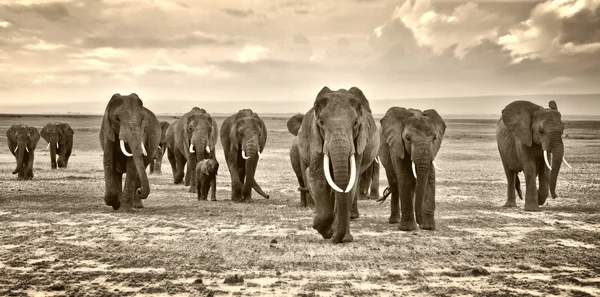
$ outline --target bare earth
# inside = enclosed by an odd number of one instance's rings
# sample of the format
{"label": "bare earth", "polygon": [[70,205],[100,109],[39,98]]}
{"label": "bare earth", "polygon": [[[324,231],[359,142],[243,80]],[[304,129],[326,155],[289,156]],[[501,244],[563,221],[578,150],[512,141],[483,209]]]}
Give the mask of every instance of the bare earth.
{"label": "bare earth", "polygon": [[[144,202],[145,208],[131,215],[115,212],[103,203],[104,185],[98,134],[100,117],[25,117],[0,117],[0,296],[295,296],[407,296],[411,295],[456,296],[600,296],[600,122],[568,122],[565,155],[573,167],[572,171],[564,165],[559,177],[558,198],[549,200],[539,213],[523,212],[521,200],[518,208],[502,208],[505,198],[505,179],[495,141],[495,121],[457,120],[447,121],[448,130],[436,163],[445,170],[437,173],[437,231],[402,232],[388,223],[389,201],[381,205],[369,200],[360,200],[361,217],[350,223],[355,242],[334,246],[312,229],[312,210],[300,208],[296,182],[287,154],[291,136],[285,126],[286,119],[264,118],[269,130],[269,139],[255,178],[272,198],[266,201],[257,195],[252,203],[240,204],[230,202],[230,180],[220,145],[216,148],[221,168],[218,178],[217,202],[199,201],[183,185],[173,185],[170,167],[165,157],[162,176],[151,176],[151,194]],[[75,148],[68,169],[51,171],[48,151],[44,139],[38,144],[33,181],[18,181],[11,173],[15,165],[14,157],[8,152],[5,132],[12,123],[26,123],[41,128],[45,123],[56,120],[69,122],[75,131]],[[383,172],[381,192],[387,183]]]}

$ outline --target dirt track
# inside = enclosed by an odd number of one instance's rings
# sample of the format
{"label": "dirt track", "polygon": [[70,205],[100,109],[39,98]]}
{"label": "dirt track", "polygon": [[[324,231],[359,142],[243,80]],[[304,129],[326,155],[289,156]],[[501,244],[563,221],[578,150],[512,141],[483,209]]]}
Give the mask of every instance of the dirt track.
{"label": "dirt track", "polygon": [[[151,177],[151,192],[144,209],[134,214],[115,213],[103,203],[103,177],[97,137],[98,118],[65,119],[76,129],[75,146],[69,169],[52,171],[43,139],[38,147],[33,181],[18,181],[11,173],[15,161],[3,144],[0,151],[0,295],[139,296],[204,296],[217,295],[290,296],[465,295],[600,296],[600,186],[599,123],[574,122],[567,125],[566,156],[575,169],[564,168],[559,178],[558,199],[550,199],[539,213],[523,212],[521,200],[517,209],[503,209],[505,182],[494,140],[494,121],[450,121],[437,163],[446,170],[438,173],[437,231],[403,232],[388,224],[389,202],[379,205],[372,201],[360,201],[361,217],[350,225],[356,242],[335,246],[311,229],[312,212],[298,207],[299,201],[294,176],[288,162],[287,149],[291,135],[286,131],[284,119],[267,119],[269,138],[263,160],[259,164],[257,180],[272,198],[266,201],[255,194],[253,203],[239,204],[229,201],[229,180],[221,148],[216,148],[221,167],[218,178],[217,202],[199,201],[184,186],[173,185],[168,163],[163,166],[163,175]],[[14,122],[30,123],[40,127],[50,119],[40,118],[0,118],[0,132]],[[386,183],[382,174],[382,191]]]}

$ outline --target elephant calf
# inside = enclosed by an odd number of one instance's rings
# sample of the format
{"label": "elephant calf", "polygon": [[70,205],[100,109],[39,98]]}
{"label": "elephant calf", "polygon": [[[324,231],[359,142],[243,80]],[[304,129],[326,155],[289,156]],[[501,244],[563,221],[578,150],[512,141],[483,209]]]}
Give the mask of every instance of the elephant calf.
{"label": "elephant calf", "polygon": [[18,174],[18,179],[25,179],[29,180],[33,178],[34,174],[33,175],[34,152],[40,137],[37,128],[25,125],[19,125],[15,124],[10,127],[7,132],[8,147],[11,153],[15,156],[17,164],[15,170],[11,173]]}
{"label": "elephant calf", "polygon": [[[44,138],[48,143],[48,147],[50,151],[51,167],[52,169],[61,168],[67,168],[69,159],[72,152],[74,131],[68,123],[55,122],[46,124],[40,133],[42,138]],[[56,154],[58,154],[58,160],[56,160]]]}
{"label": "elephant calf", "polygon": [[[198,200],[207,200],[208,193],[210,189],[216,187],[216,176],[218,171],[219,165],[218,161],[215,159],[204,159],[197,164],[195,171],[195,175],[197,179],[196,183]],[[216,201],[216,196],[212,196],[211,199],[212,201]]]}
{"label": "elephant calf", "polygon": [[[549,190],[553,198],[557,198],[556,191],[557,178],[563,161],[569,166],[564,159],[564,148],[562,138],[564,126],[555,101],[550,101],[548,109],[528,101],[515,101],[503,108],[502,115],[497,125],[497,143],[507,180],[507,196],[506,207],[516,207],[515,189],[522,199],[522,195],[519,186],[518,172],[523,171],[525,176],[526,189],[524,210],[529,211],[539,211],[539,205],[545,204]],[[536,188],[536,177],[539,177],[539,189]]]}

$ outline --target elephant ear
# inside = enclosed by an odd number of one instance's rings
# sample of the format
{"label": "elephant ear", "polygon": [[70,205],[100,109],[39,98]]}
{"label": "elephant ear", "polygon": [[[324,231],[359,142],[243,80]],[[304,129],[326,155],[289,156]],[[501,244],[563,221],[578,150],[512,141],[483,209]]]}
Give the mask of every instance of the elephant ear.
{"label": "elephant ear", "polygon": [[74,132],[72,128],[67,124],[63,124],[63,134],[67,137],[72,137],[74,134]]}
{"label": "elephant ear", "polygon": [[502,112],[502,120],[507,127],[519,141],[529,147],[532,145],[532,130],[531,126],[534,112],[542,108],[542,107],[531,102],[527,101],[515,101],[505,107]]}
{"label": "elephant ear", "polygon": [[434,159],[440,149],[444,134],[446,129],[446,125],[442,117],[438,114],[436,110],[432,109],[427,109],[422,114],[427,116],[430,122],[436,137],[434,141],[433,149],[434,149],[433,155]]}
{"label": "elephant ear", "polygon": [[27,127],[29,135],[29,137],[31,140],[34,148],[36,145],[40,138],[40,135],[36,127]]}
{"label": "elephant ear", "polygon": [[14,142],[16,137],[16,133],[18,126],[19,125],[13,124],[7,131],[6,136],[7,134],[7,139],[8,139],[12,142]]}
{"label": "elephant ear", "polygon": [[313,110],[313,117],[311,125],[310,142],[311,149],[319,153],[323,153],[323,140],[320,129],[318,124],[320,113],[327,104],[328,98],[324,96],[332,91],[329,88],[325,86],[318,94],[314,103]]}
{"label": "elephant ear", "polygon": [[371,113],[371,111],[369,103],[366,97],[360,89],[356,87],[351,87],[349,90],[349,92],[356,96],[360,101],[363,108],[370,113]]}
{"label": "elephant ear", "polygon": [[303,120],[304,118],[304,114],[297,114],[293,116],[288,120],[287,125],[288,130],[292,135],[297,136]]}
{"label": "elephant ear", "polygon": [[404,142],[402,136],[404,128],[404,120],[414,115],[413,113],[404,108],[398,107],[391,107],[386,113],[384,117],[380,120],[381,126],[381,139],[389,146],[391,155],[394,156],[398,156],[404,160],[405,152]]}
{"label": "elephant ear", "polygon": [[51,123],[47,123],[43,128],[40,133],[42,138],[49,142],[49,137],[48,132],[50,125],[52,125]]}
{"label": "elephant ear", "polygon": [[256,123],[260,128],[262,131],[262,137],[259,138],[259,139],[260,153],[261,151],[261,154],[265,147],[267,138],[267,131],[266,126],[260,117],[255,113],[253,113],[252,116]]}
{"label": "elephant ear", "polygon": [[123,99],[119,93],[115,93],[111,98],[106,108],[103,119],[103,129],[104,135],[109,141],[114,142],[115,140],[115,133],[112,128],[111,121],[111,117],[112,109],[114,109],[116,104],[118,104],[118,101]]}
{"label": "elephant ear", "polygon": [[554,110],[558,111],[557,105],[555,101],[553,100],[552,99],[549,103],[549,107]]}
{"label": "elephant ear", "polygon": [[231,126],[229,135],[230,145],[233,149],[238,149],[239,147],[238,133],[237,128],[238,122],[237,117],[236,117],[232,119],[232,124]]}

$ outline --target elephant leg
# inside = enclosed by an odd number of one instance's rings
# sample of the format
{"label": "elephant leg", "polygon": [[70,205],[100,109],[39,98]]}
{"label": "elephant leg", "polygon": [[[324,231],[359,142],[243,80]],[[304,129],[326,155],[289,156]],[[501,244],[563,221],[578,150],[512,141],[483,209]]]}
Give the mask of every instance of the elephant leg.
{"label": "elephant leg", "polygon": [[216,175],[212,177],[210,182],[211,198],[212,201],[216,201]]}
{"label": "elephant leg", "polygon": [[523,171],[525,176],[526,189],[525,200],[525,205],[524,209],[527,211],[539,211],[537,188],[536,182],[537,172],[536,162],[532,161],[524,165]]}
{"label": "elephant leg", "polygon": [[167,157],[172,169],[172,172],[174,180],[175,182],[177,171],[177,165],[175,155],[170,148],[167,151]]}
{"label": "elephant leg", "polygon": [[313,222],[313,228],[319,232],[324,239],[330,239],[333,235],[332,225],[334,221],[334,215],[335,199],[331,194],[328,186],[323,174],[320,164],[316,164],[317,162],[313,161],[313,163],[318,169],[314,169],[308,168],[305,173],[308,181],[310,191],[315,203],[315,216]]}
{"label": "elephant leg", "polygon": [[67,149],[65,154],[64,163],[64,168],[67,168],[70,157],[72,153],[72,142],[68,142],[67,145]]}
{"label": "elephant leg", "polygon": [[414,192],[413,187],[415,186],[414,182],[404,179],[400,181],[398,190],[401,203],[401,207],[402,217],[400,223],[399,229],[403,231],[409,231],[416,230],[418,227],[417,222],[415,217],[414,200]]}
{"label": "elephant leg", "polygon": [[306,200],[306,205],[311,208],[315,208],[315,202],[311,193],[307,175],[308,173],[308,168],[305,164],[301,163],[300,166],[301,172],[301,176],[303,183],[305,191],[304,192]]}
{"label": "elephant leg", "polygon": [[106,205],[111,206],[116,210],[120,207],[120,194],[122,186],[121,179],[117,180],[116,176],[122,176],[121,173],[117,172],[113,157],[113,149],[107,144],[104,150],[103,161],[104,168],[105,186],[105,195],[104,199]]}
{"label": "elephant leg", "polygon": [[29,153],[29,157],[28,157],[26,162],[27,162],[26,166],[22,166],[25,167],[25,179],[33,179],[33,161],[34,155],[33,150]]}
{"label": "elephant leg", "polygon": [[419,225],[420,228],[426,230],[435,230],[436,225],[434,216],[435,210],[435,192],[436,188],[435,183],[435,170],[432,165],[429,174],[428,183],[425,192],[422,211],[422,221]]}
{"label": "elephant leg", "polygon": [[507,180],[507,200],[505,204],[504,203],[504,207],[515,207],[517,206],[516,201],[515,182],[517,177],[517,172],[509,169],[506,164],[503,164],[505,173]]}
{"label": "elephant leg", "polygon": [[[301,190],[300,193],[301,198],[300,205],[302,207],[307,207],[306,192]],[[305,189],[305,185],[304,180],[303,180],[301,175],[296,175],[299,187],[299,189]]]}
{"label": "elephant leg", "polygon": [[234,150],[230,152],[226,151],[225,153],[227,166],[230,174],[231,182],[231,201],[241,201],[242,195],[242,190],[243,184],[240,180],[240,175],[239,170],[237,164],[237,157]]}
{"label": "elephant leg", "polygon": [[154,161],[154,159],[150,162],[149,167],[149,172],[150,174],[154,174],[155,159]]}
{"label": "elephant leg", "polygon": [[195,168],[190,168],[192,167],[190,162],[187,162],[186,171],[184,177],[184,185],[186,186],[190,186],[191,183],[190,178],[191,180],[191,172],[195,170]]}
{"label": "elephant leg", "polygon": [[391,168],[390,170],[386,170],[386,176],[389,184],[388,188],[391,193],[391,201],[390,205],[391,209],[391,213],[389,219],[389,223],[392,224],[398,223],[400,219],[400,212],[399,193],[399,189],[397,180],[397,176]]}
{"label": "elephant leg", "polygon": [[363,172],[360,176],[360,181],[358,184],[358,188],[357,193],[360,197],[362,199],[368,199],[368,190],[370,186],[370,181],[369,177],[372,169],[370,165],[365,172]]}
{"label": "elephant leg", "polygon": [[121,206],[119,211],[126,212],[133,212],[133,201],[136,189],[137,189],[137,180],[139,179],[133,159],[129,158],[127,161],[127,172],[125,182],[123,189],[121,200]]}
{"label": "elephant leg", "polygon": [[379,188],[379,186],[380,164],[373,162],[372,168],[372,174],[369,178],[371,181],[370,192],[369,196],[371,200],[372,199],[376,200],[380,199]]}
{"label": "elephant leg", "polygon": [[183,182],[184,176],[184,170],[186,162],[185,156],[179,152],[177,151],[173,154],[175,154],[176,164],[176,170],[174,174],[174,183],[176,184],[180,184]]}
{"label": "elephant leg", "polygon": [[538,173],[539,186],[538,193],[538,205],[543,205],[546,201],[546,200],[549,195],[549,183],[550,173],[548,168],[546,167],[545,162],[538,162],[538,169],[537,167]]}
{"label": "elephant leg", "polygon": [[[358,208],[358,193],[357,188],[359,187],[354,186],[355,190],[351,191],[350,195],[351,203],[351,208],[350,219],[353,220],[358,219],[360,215]],[[360,174],[358,177],[359,181],[358,179],[357,183],[360,182]]]}

